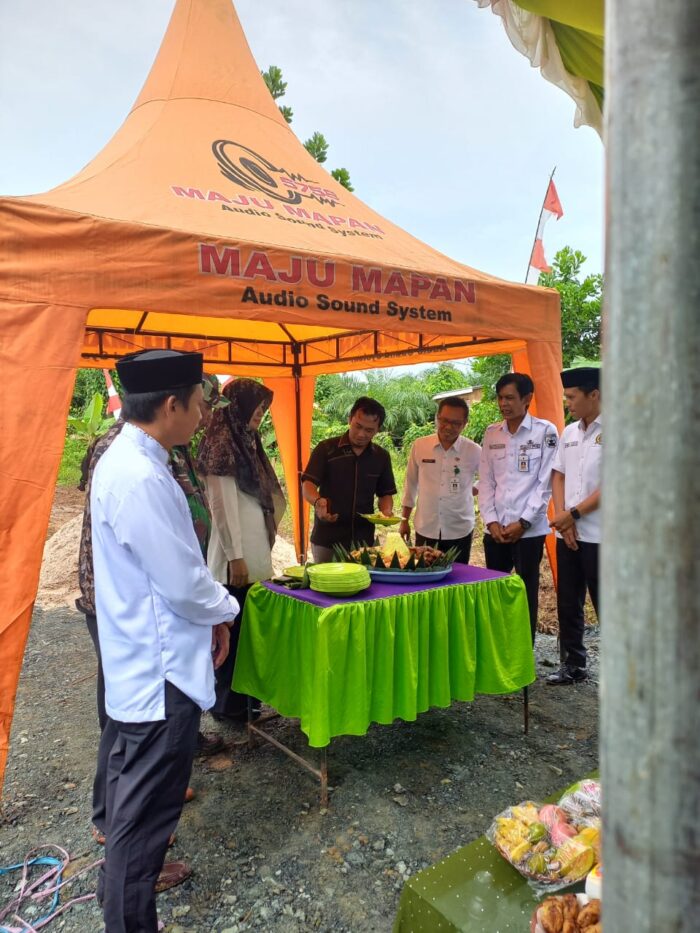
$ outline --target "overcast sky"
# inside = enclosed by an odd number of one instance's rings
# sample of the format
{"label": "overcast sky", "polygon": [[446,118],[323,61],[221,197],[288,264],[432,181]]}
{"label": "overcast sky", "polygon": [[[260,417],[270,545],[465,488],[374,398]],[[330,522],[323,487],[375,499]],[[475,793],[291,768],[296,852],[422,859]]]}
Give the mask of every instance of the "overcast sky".
{"label": "overcast sky", "polygon": [[[444,253],[481,270],[516,281],[523,280],[546,183],[553,166],[565,217],[549,224],[544,244],[548,258],[567,243],[588,256],[584,272],[602,272],[603,147],[592,128],[573,129],[574,104],[511,47],[499,18],[470,0],[345,0],[238,0],[236,8],[259,66],[279,65],[288,84],[285,102],[294,108],[293,128],[302,141],[319,129],[331,143],[327,167],[347,166],[358,196],[380,213]],[[0,0],[0,194],[35,194],[60,184],[90,161],[125,118],[151,66],[175,0],[33,0],[28,4]]]}

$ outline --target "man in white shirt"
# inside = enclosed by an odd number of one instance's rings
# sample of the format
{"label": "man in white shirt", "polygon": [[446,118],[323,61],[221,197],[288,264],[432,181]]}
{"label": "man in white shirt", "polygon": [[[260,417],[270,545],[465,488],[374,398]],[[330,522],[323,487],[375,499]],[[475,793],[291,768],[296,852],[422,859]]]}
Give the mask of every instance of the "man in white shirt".
{"label": "man in white shirt", "polygon": [[122,417],[127,422],[95,468],[91,492],[91,519],[97,624],[104,672],[106,711],[117,729],[107,763],[106,850],[97,893],[104,912],[106,933],[156,933],[155,887],[170,835],[179,819],[194,755],[201,711],[214,705],[214,667],[221,665],[228,651],[229,627],[238,612],[238,603],[211,576],[205,565],[186,499],[168,467],[171,447],[188,442],[200,421],[202,354],[149,351],[125,358],[116,364],[124,391]]}
{"label": "man in white shirt", "polygon": [[546,679],[550,685],[568,685],[585,680],[587,658],[584,643],[584,605],[587,590],[598,616],[598,564],[601,529],[600,496],[602,445],[600,370],[594,367],[582,367],[561,372],[565,399],[570,414],[578,420],[564,428],[553,466],[552,493],[555,514],[551,523],[557,534],[557,561],[558,573],[557,606],[560,638],[561,668]]}
{"label": "man in white shirt", "polygon": [[504,420],[488,427],[484,435],[480,465],[479,506],[485,529],[484,548],[487,568],[507,572],[514,569],[522,578],[526,587],[533,644],[536,632],[540,567],[545,539],[549,529],[546,512],[551,494],[551,471],[558,440],[556,427],[548,421],[534,417],[528,411],[534,392],[534,384],[528,374],[508,373],[500,378],[496,385],[498,405]]}
{"label": "man in white shirt", "polygon": [[478,472],[481,447],[461,434],[468,422],[469,410],[467,403],[459,397],[448,397],[440,401],[436,417],[437,433],[417,439],[412,446],[408,459],[402,506],[402,520],[398,531],[407,539],[410,534],[409,519],[417,499],[418,503],[414,521],[417,545],[429,545],[445,551],[452,547],[460,549],[456,560],[465,564],[469,563],[475,519],[473,495],[474,476]]}

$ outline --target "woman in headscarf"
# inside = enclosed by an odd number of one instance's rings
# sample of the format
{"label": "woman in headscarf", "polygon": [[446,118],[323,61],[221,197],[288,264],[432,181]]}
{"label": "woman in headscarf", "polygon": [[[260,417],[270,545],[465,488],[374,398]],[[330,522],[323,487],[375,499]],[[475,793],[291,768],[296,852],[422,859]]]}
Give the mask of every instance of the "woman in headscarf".
{"label": "woman in headscarf", "polygon": [[198,467],[205,481],[212,519],[212,528],[206,561],[215,579],[225,585],[241,604],[241,613],[231,632],[231,645],[228,659],[216,672],[216,703],[211,712],[217,718],[244,719],[247,713],[247,697],[231,691],[231,683],[246,594],[252,583],[270,578],[272,574],[271,553],[279,523],[286,507],[284,496],[272,466],[263,448],[258,428],[273,398],[273,392],[253,379],[241,378],[230,382],[223,388],[223,396],[231,403],[226,407],[215,411],[200,448]]}

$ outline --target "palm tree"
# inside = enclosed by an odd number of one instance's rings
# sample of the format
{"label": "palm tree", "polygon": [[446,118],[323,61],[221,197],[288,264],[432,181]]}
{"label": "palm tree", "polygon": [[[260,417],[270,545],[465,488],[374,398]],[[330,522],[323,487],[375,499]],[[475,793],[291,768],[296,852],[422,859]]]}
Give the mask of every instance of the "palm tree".
{"label": "palm tree", "polygon": [[353,404],[359,396],[369,396],[382,404],[386,411],[385,432],[390,434],[395,445],[400,446],[405,430],[414,425],[422,425],[432,422],[436,406],[424,381],[410,375],[392,376],[380,371],[369,371],[364,378],[353,375],[337,375],[318,378],[316,400],[319,413],[332,422],[340,424],[346,423]]}

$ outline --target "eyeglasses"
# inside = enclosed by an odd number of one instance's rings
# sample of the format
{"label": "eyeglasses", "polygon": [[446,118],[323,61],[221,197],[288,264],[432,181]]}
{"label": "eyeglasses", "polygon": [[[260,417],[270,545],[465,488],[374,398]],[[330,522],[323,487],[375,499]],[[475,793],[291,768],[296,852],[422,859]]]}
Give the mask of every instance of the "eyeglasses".
{"label": "eyeglasses", "polygon": [[436,420],[438,424],[442,427],[451,427],[461,429],[467,423],[463,420],[455,420],[447,419],[443,417],[437,417]]}

